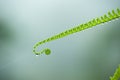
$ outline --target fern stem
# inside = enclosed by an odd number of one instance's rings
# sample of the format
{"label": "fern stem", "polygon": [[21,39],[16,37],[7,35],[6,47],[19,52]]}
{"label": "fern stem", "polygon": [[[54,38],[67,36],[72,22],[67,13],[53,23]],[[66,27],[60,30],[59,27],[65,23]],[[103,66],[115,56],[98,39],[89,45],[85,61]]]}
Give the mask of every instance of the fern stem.
{"label": "fern stem", "polygon": [[108,22],[115,19],[120,18],[120,9],[117,8],[116,13],[113,9],[110,13],[109,11],[108,14],[106,14],[98,18],[95,18],[87,22],[77,26],[73,28],[60,33],[51,37],[39,42],[34,45],[33,52],[37,55],[39,55],[45,52],[46,55],[49,55],[51,52],[52,51],[48,48],[42,50],[37,52],[36,49],[37,47],[43,44],[57,39],[62,38],[69,35],[74,33],[79,32],[86,29],[91,28],[94,26],[104,23]]}
{"label": "fern stem", "polygon": [[110,77],[110,80],[119,80],[120,78],[120,64],[119,66],[116,70],[113,76],[114,77]]}

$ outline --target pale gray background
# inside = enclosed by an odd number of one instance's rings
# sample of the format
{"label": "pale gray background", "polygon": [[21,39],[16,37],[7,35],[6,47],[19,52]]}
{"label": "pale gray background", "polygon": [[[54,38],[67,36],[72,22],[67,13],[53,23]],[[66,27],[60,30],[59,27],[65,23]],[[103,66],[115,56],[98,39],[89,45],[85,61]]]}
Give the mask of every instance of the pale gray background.
{"label": "pale gray background", "polygon": [[40,41],[65,30],[73,27],[79,24],[84,23],[96,17],[99,17],[104,14],[113,9],[120,8],[120,0],[0,0],[0,80],[108,80],[110,75],[114,75],[113,74],[116,68],[120,62],[120,19],[113,21],[110,23],[106,23],[81,32],[76,33],[67,37],[47,43],[39,47],[40,50],[47,47],[51,49],[52,51],[51,55],[47,56],[43,55],[36,57],[32,52],[33,46],[36,42]]}

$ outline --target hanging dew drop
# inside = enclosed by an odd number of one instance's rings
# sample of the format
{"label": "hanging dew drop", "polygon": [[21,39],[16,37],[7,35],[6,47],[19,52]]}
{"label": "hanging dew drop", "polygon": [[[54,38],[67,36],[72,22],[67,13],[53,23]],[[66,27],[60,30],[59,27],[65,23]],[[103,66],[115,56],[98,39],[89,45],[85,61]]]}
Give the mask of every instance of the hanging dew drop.
{"label": "hanging dew drop", "polygon": [[36,57],[38,56],[40,55],[36,55]]}
{"label": "hanging dew drop", "polygon": [[117,17],[115,20],[119,20]]}

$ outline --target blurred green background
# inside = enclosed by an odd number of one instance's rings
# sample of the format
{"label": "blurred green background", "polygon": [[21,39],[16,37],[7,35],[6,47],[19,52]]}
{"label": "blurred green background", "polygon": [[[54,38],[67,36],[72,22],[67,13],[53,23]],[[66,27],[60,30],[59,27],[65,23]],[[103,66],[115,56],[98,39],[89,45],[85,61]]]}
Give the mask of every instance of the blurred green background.
{"label": "blurred green background", "polygon": [[109,76],[113,75],[114,72],[120,62],[120,19],[91,28],[84,31],[79,32],[64,38],[50,42],[40,46],[39,49],[42,49],[47,47],[51,49],[52,51],[51,55],[47,56],[43,54],[37,57],[32,53],[33,46],[36,42],[40,41],[65,30],[73,27],[79,24],[84,23],[96,17],[99,17],[104,14],[113,9],[120,8],[120,1],[118,0],[62,0],[0,0],[0,80],[109,80]]}

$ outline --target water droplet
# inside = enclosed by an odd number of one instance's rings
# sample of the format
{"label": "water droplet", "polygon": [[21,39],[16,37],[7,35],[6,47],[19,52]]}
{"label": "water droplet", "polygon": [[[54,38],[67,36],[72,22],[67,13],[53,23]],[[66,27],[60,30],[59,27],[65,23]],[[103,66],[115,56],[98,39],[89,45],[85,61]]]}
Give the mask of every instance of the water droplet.
{"label": "water droplet", "polygon": [[119,20],[117,17],[116,20]]}
{"label": "water droplet", "polygon": [[104,23],[101,23],[101,25],[104,25]]}
{"label": "water droplet", "polygon": [[36,55],[36,57],[38,56],[40,55]]}

